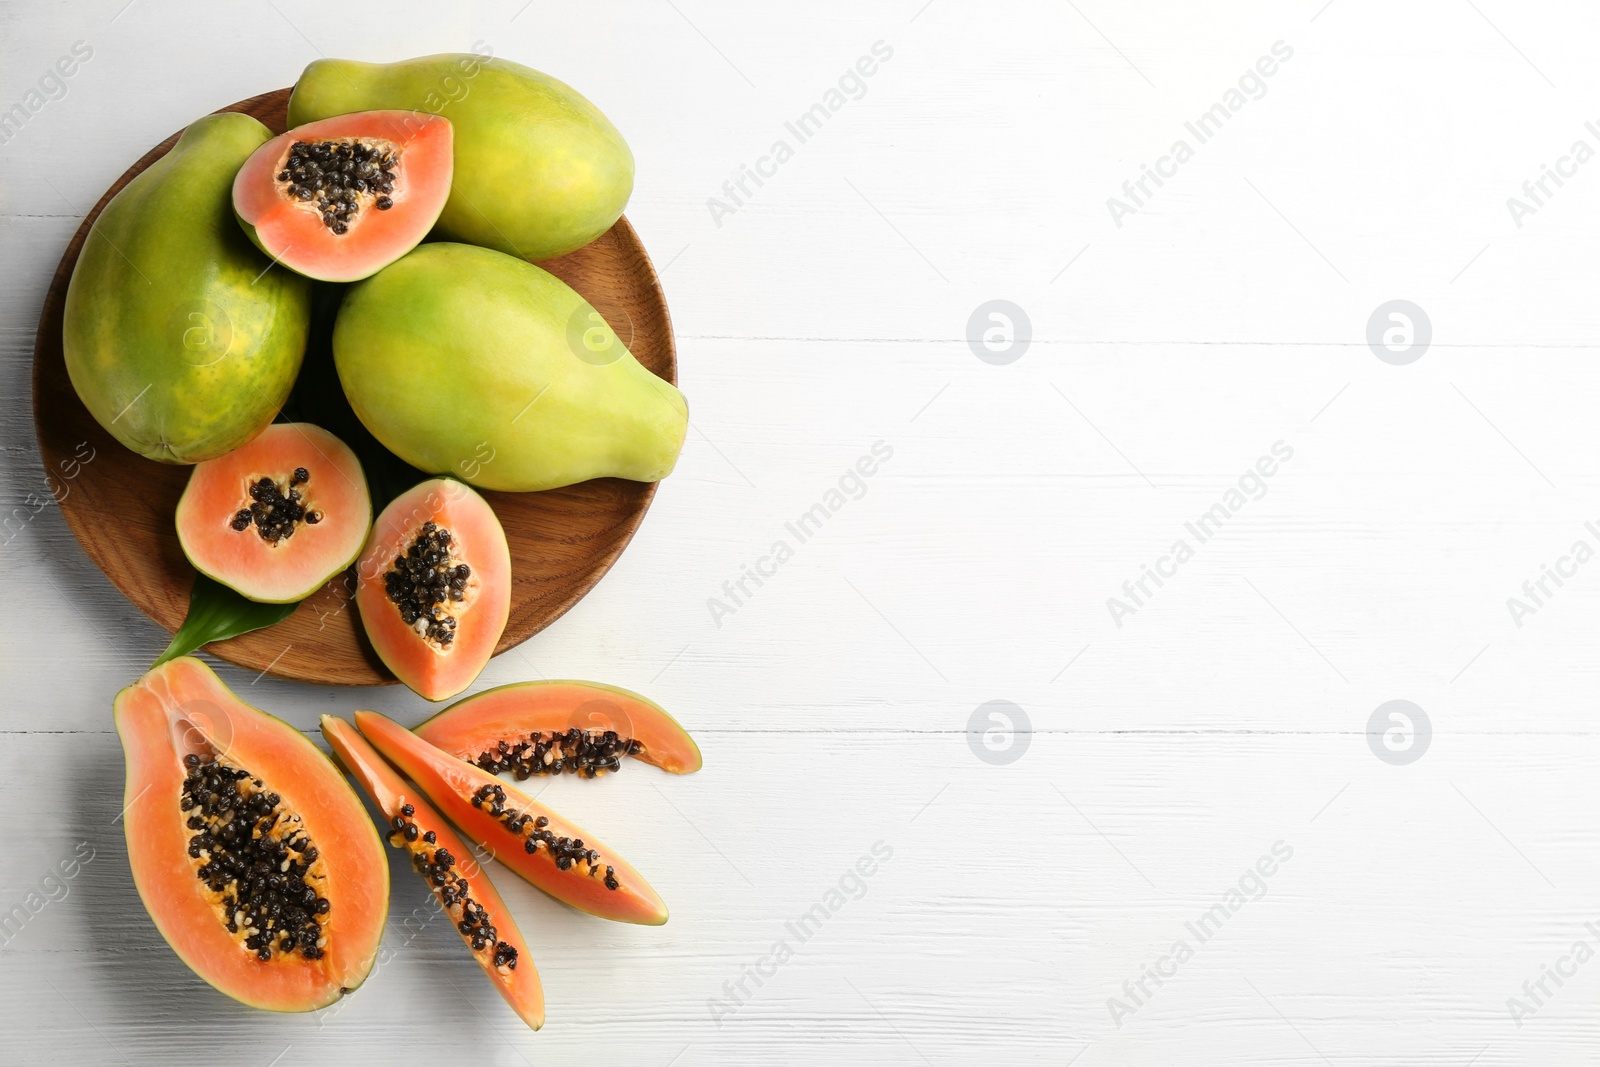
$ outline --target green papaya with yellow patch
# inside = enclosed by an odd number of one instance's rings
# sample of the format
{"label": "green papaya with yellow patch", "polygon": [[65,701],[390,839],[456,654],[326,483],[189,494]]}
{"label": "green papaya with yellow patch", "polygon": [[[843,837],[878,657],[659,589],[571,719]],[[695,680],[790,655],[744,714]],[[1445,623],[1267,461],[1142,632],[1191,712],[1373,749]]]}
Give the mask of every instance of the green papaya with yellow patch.
{"label": "green papaya with yellow patch", "polygon": [[77,393],[96,420],[124,445],[144,456],[169,463],[191,464],[220,456],[248,442],[271,423],[290,393],[304,355],[310,318],[310,281],[275,265],[251,243],[234,218],[231,193],[234,176],[247,157],[272,134],[250,115],[220,112],[192,123],[169,152],[133,179],[105,206],[87,235],[69,283],[64,312],[63,345],[66,368]]}
{"label": "green papaya with yellow patch", "polygon": [[535,492],[606,476],[653,483],[672,472],[687,432],[687,405],[681,392],[638,362],[602,315],[578,293],[537,265],[488,249],[455,242],[426,243],[346,292],[333,331],[332,345],[339,378],[355,414],[380,443],[411,465],[429,473],[451,475],[485,489]]}

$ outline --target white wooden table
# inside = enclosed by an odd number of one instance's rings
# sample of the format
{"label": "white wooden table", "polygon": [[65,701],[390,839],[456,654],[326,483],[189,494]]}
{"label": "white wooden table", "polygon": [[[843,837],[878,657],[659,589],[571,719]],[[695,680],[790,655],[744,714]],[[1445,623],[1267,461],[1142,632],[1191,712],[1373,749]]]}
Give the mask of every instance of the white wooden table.
{"label": "white wooden table", "polygon": [[[1591,4],[1468,0],[1108,4],[1105,0],[830,0],[763,6],[724,0],[373,5],[341,12],[301,1],[6,3],[0,3],[0,106],[28,112],[0,144],[0,500],[8,512],[42,487],[28,389],[33,331],[49,275],[85,208],[140,153],[202,112],[287,83],[316,55],[385,59],[485,44],[579,86],[631,139],[640,179],[628,212],[664,271],[695,428],[624,560],[568,617],[487,669],[480,686],[542,676],[593,677],[648,691],[681,717],[705,748],[705,772],[680,781],[638,765],[599,785],[554,781],[544,796],[626,853],[673,906],[665,928],[621,928],[567,912],[509,876],[498,883],[536,947],[550,1023],[528,1034],[487,986],[446,925],[426,922],[425,889],[397,866],[387,959],[360,993],[317,1017],[254,1014],[209,990],[163,944],[134,897],[118,815],[123,773],[109,703],[166,641],[88,562],[54,510],[42,511],[2,549],[9,603],[0,650],[0,910],[28,914],[0,948],[1,1063],[409,1063],[545,1063],[575,1056],[638,1065],[872,1063],[1556,1065],[1593,1062],[1600,1042],[1600,810],[1597,799],[1600,608],[1596,239],[1600,232],[1600,162],[1567,157],[1600,150],[1600,20]],[[306,729],[322,714],[375,706],[414,723],[425,705],[405,692],[315,689],[224,669],[230,685]],[[993,299],[1021,307],[1032,326],[982,341]],[[802,542],[788,527],[820,502],[827,519]],[[1410,342],[1385,317],[1393,300],[1412,302]],[[49,71],[77,45],[93,53],[58,83]],[[802,939],[792,926],[817,903],[828,917]],[[1008,736],[989,701],[1020,707]],[[787,127],[820,103],[804,142]],[[878,447],[871,478],[844,477]]]}

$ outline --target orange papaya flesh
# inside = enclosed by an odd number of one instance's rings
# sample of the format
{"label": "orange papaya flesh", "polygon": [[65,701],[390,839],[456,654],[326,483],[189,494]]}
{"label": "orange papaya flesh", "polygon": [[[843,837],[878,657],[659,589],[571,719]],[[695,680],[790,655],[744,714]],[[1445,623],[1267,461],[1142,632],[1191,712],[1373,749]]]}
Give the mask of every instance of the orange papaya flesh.
{"label": "orange papaya flesh", "polygon": [[535,775],[571,773],[592,779],[620,769],[622,757],[631,756],[678,775],[700,770],[703,761],[697,745],[679,723],[659,705],[628,689],[595,682],[563,680],[515,683],[496,687],[460,700],[415,729],[418,737],[493,774],[512,772],[519,781]]}
{"label": "orange papaya flesh", "polygon": [[375,961],[387,913],[389,877],[382,846],[360,801],[333,763],[295,728],[239,700],[203,662],[182,656],[152,670],[116,696],[113,717],[125,751],[127,772],[124,821],[133,879],[147,910],[164,938],[195,973],[223,993],[251,1006],[278,1011],[309,1011],[325,1006],[362,984]]}
{"label": "orange papaya flesh", "polygon": [[444,116],[404,110],[377,110],[341,115],[302,125],[269,140],[252,153],[235,176],[232,191],[234,212],[245,232],[261,250],[290,269],[314,279],[345,283],[368,277],[413,250],[432,229],[449,197],[453,172],[453,126]]}
{"label": "orange papaya flesh", "polygon": [[289,604],[305,598],[353,563],[364,547],[371,527],[372,512],[367,483],[357,456],[336,436],[310,423],[274,423],[243,447],[195,465],[174,516],[181,548],[195,569],[255,601]]}
{"label": "orange papaya flesh", "polygon": [[425,881],[497,991],[529,1026],[538,1030],[544,1023],[544,1000],[539,976],[515,921],[470,848],[417,789],[402,779],[346,720],[323,715],[320,726],[337,759],[367,793],[387,821],[384,827],[390,844],[408,851],[415,870]]}
{"label": "orange papaya flesh", "polygon": [[509,617],[511,582],[510,554],[504,531],[490,505],[471,488],[454,479],[438,478],[422,482],[391,502],[378,517],[357,568],[356,601],[366,633],[378,655],[400,681],[428,700],[445,700],[460,693],[474,681],[493,654]]}
{"label": "orange papaya flesh", "polygon": [[645,925],[660,925],[667,921],[667,906],[638,872],[590,834],[546,806],[482,770],[431,745],[382,715],[367,710],[355,713],[356,726],[369,742],[419,789],[467,837],[489,849],[495,860],[554,898],[598,917]]}

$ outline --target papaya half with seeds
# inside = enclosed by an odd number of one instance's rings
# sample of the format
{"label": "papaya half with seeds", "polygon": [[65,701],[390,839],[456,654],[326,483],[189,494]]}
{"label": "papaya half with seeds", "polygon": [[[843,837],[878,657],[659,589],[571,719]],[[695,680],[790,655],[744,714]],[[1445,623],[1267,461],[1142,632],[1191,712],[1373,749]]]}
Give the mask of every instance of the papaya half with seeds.
{"label": "papaya half with seeds", "polygon": [[516,683],[496,687],[460,700],[414,729],[419,738],[492,774],[512,772],[519,781],[535,775],[570,773],[592,778],[619,770],[623,756],[631,756],[678,775],[699,770],[703,764],[698,746],[680,724],[659,705],[628,689],[594,682],[559,680]]}
{"label": "papaya half with seeds", "polygon": [[70,281],[64,307],[63,346],[66,367],[75,390],[96,421],[125,446],[146,457],[170,463],[191,464],[225,454],[249,441],[272,421],[288,397],[303,359],[310,321],[310,282],[278,267],[251,244],[234,219],[230,193],[235,174],[249,155],[272,135],[264,125],[245,114],[222,113],[204,117],[187,126],[174,148],[136,177],[105,206],[86,237]]}
{"label": "papaya half with seeds", "polygon": [[259,248],[290,269],[314,279],[344,283],[369,276],[414,248],[432,229],[449,193],[452,169],[452,129],[448,119],[412,111],[373,111],[324,119],[287,131],[258,148],[239,170],[232,187],[233,206],[246,233]]}
{"label": "papaya half with seeds", "polygon": [[177,506],[175,520],[179,542],[190,563],[200,572],[253,600],[269,603],[292,603],[304,599],[355,561],[365,545],[371,526],[371,501],[361,464],[350,448],[332,434],[310,423],[278,423],[270,426],[249,443],[227,455],[196,464]]}
{"label": "papaya half with seeds", "polygon": [[287,108],[290,125],[375,109],[419,110],[443,116],[453,124],[455,165],[450,196],[437,225],[442,235],[528,259],[547,259],[580,248],[608,230],[621,214],[633,189],[634,159],[623,137],[601,111],[571,87],[530,67],[498,58],[464,53],[433,55],[384,64],[324,58],[309,63],[295,85]]}
{"label": "papaya half with seeds", "polygon": [[152,670],[115,697],[113,718],[127,758],[124,821],[133,881],[156,927],[193,972],[223,993],[252,1007],[300,1013],[324,1007],[362,984],[374,964],[388,910],[389,872],[381,843],[358,797],[332,762],[295,728],[241,701],[198,659],[182,656]]}
{"label": "papaya half with seeds", "polygon": [[475,680],[494,652],[509,616],[511,577],[510,553],[504,532],[490,505],[468,486],[451,479],[434,479],[421,483],[395,499],[381,512],[357,567],[356,603],[367,635],[379,656],[400,681],[426,699],[438,701],[457,695]]}
{"label": "papaya half with seeds", "polygon": [[554,898],[597,917],[644,925],[662,925],[668,918],[666,905],[639,873],[599,841],[546,806],[477,767],[436,748],[382,715],[367,710],[355,713],[356,726],[376,750],[417,786],[466,836],[491,850],[494,859]]}
{"label": "papaya half with seeds", "polygon": [[385,828],[390,844],[406,850],[416,871],[426,882],[492,984],[521,1019],[537,1031],[544,1023],[544,1001],[540,979],[513,917],[468,847],[417,789],[401,779],[349,722],[330,716],[322,716],[321,729],[339,761],[362,786],[387,821]]}

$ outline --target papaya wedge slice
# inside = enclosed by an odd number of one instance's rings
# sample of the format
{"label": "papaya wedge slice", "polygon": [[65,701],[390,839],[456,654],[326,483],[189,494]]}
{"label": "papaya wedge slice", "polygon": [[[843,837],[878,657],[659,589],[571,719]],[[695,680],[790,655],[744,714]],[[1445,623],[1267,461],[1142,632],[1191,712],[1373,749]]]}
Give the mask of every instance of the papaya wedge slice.
{"label": "papaya wedge slice", "polygon": [[520,1018],[536,1031],[543,1025],[545,1008],[540,978],[513,917],[468,847],[418,789],[405,782],[348,722],[325,714],[321,719],[321,730],[342,766],[355,778],[385,817],[389,843],[409,851],[414,869],[422,876],[493,985]]}
{"label": "papaya wedge slice", "polygon": [[356,726],[369,742],[419,789],[467,837],[489,849],[494,859],[549,895],[577,909],[602,918],[644,925],[661,925],[669,916],[664,902],[637,871],[591,835],[546,806],[490,774],[439,749],[380,714],[369,711],[355,712]]}
{"label": "papaya wedge slice", "polygon": [[512,772],[519,781],[540,774],[575,773],[590,779],[620,769],[621,759],[628,755],[674,774],[689,774],[702,768],[701,752],[686,730],[658,704],[630,690],[602,683],[571,680],[514,683],[493,688],[456,702],[415,729],[418,737],[493,774]]}

